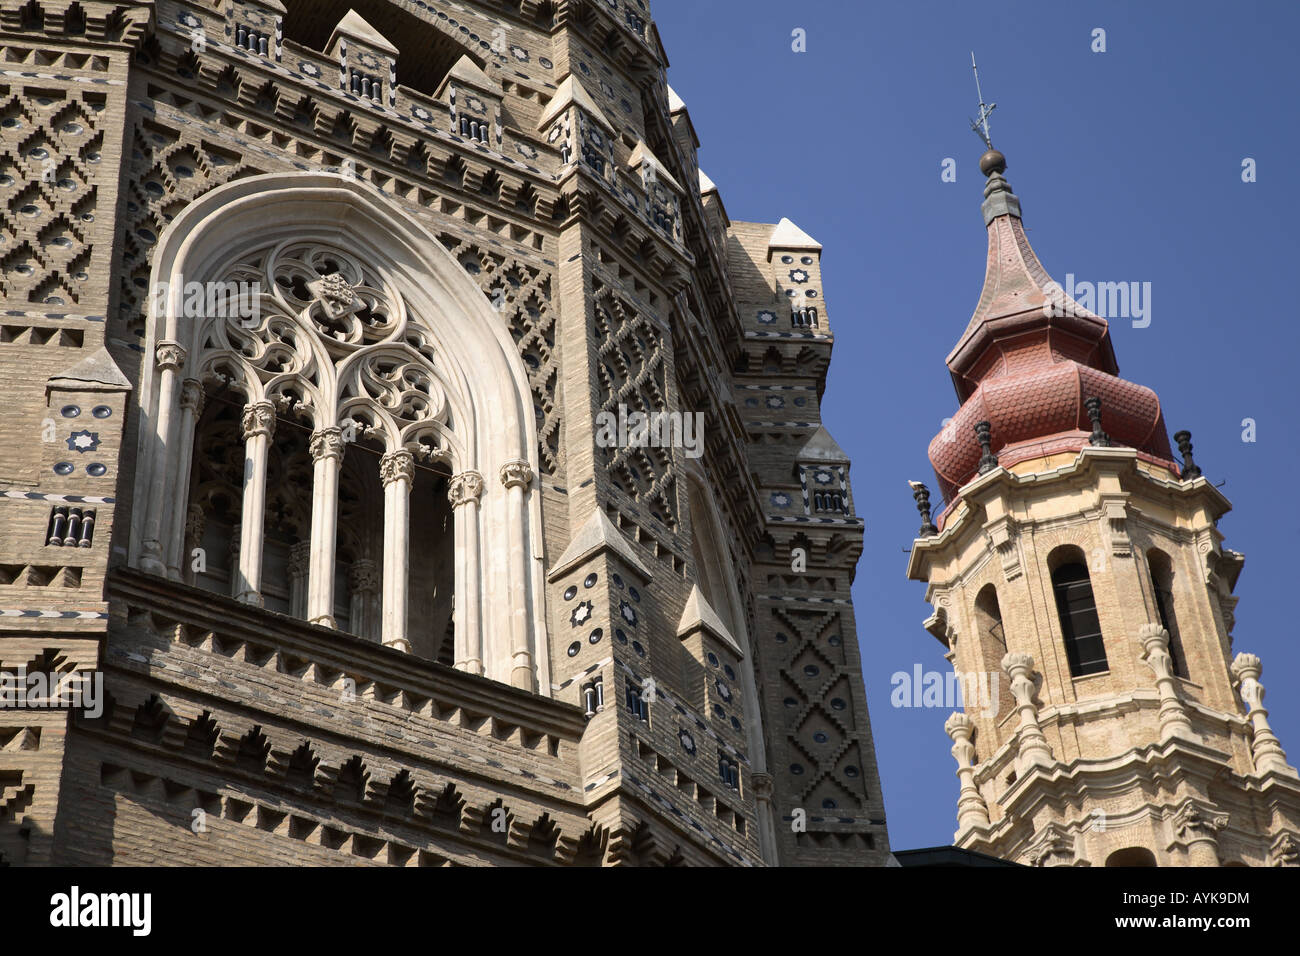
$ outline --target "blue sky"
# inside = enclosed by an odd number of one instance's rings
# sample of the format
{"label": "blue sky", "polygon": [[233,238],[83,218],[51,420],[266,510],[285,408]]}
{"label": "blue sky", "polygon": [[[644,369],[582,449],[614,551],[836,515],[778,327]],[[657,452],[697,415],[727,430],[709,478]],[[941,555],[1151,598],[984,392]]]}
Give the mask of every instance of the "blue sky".
{"label": "blue sky", "polygon": [[[822,243],[826,303],[836,339],[824,409],[826,425],[853,459],[853,494],[868,531],[854,589],[866,683],[893,848],[951,843],[957,788],[942,709],[892,709],[890,675],[914,667],[948,671],[939,643],[919,626],[929,612],[921,584],[905,580],[906,549],[919,524],[905,479],[934,480],[925,452],[930,439],[958,406],[943,360],[970,318],[982,284],[986,246],[977,160],[984,148],[967,124],[977,109],[969,52],[977,54],[995,144],[1008,158],[1007,178],[1021,201],[1029,239],[1053,278],[1151,282],[1151,324],[1139,330],[1123,319],[1110,324],[1122,375],[1159,393],[1169,430],[1191,429],[1198,463],[1235,505],[1220,523],[1226,546],[1245,553],[1234,645],[1262,656],[1270,719],[1294,765],[1300,758],[1300,657],[1292,608],[1299,528],[1291,487],[1300,477],[1300,431],[1295,424],[1299,308],[1288,282],[1300,260],[1300,129],[1293,39],[1300,34],[1300,3],[971,3],[739,0],[652,0],[653,12],[672,63],[668,79],[687,104],[701,140],[700,165],[718,185],[733,219],[772,222],[787,215]],[[1242,160],[1256,160],[1258,182],[1242,183]],[[945,157],[957,162],[957,182],[940,181]],[[1106,53],[1090,51],[1094,28],[1106,30]],[[791,52],[791,32],[807,33],[807,53]],[[1256,442],[1241,440],[1246,417],[1256,421]]]}

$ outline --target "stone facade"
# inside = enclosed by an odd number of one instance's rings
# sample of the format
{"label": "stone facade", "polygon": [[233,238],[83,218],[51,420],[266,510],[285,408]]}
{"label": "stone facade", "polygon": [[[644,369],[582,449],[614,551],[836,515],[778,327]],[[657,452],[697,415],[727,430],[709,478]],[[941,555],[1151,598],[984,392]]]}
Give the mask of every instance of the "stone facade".
{"label": "stone facade", "polygon": [[1,370],[9,411],[0,421],[0,670],[104,682],[103,712],[8,708],[0,722],[0,861],[11,864],[757,865],[886,864],[890,856],[849,590],[862,539],[845,457],[819,420],[833,337],[821,289],[821,246],[792,223],[733,223],[695,155],[699,142],[685,106],[664,81],[665,52],[642,0],[353,0],[34,0],[0,5]]}
{"label": "stone facade", "polygon": [[924,625],[942,644],[959,675],[991,675],[996,693],[947,721],[959,781],[957,846],[1032,865],[1295,866],[1300,835],[1300,780],[1268,725],[1257,656],[1233,651],[1233,590],[1245,558],[1224,546],[1218,523],[1230,504],[1192,461],[1190,435],[1176,434],[1183,461],[1174,461],[1155,393],[1119,379],[1105,321],[1060,295],[1027,242],[1001,154],[990,151],[981,164],[988,178],[984,214],[989,233],[988,272],[975,316],[948,361],[963,407],[929,448],[947,504],[932,524],[927,489],[915,487],[925,518],[909,562],[908,577],[925,582],[933,613]]}

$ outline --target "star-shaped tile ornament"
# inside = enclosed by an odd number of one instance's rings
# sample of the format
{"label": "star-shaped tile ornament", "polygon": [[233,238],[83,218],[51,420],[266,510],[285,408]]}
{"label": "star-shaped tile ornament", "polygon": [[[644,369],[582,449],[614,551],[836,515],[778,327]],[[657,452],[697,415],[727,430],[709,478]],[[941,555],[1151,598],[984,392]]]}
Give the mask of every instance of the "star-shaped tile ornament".
{"label": "star-shaped tile ornament", "polygon": [[68,450],[83,453],[96,450],[99,446],[100,440],[97,432],[92,432],[88,430],[82,430],[71,433],[67,440]]}

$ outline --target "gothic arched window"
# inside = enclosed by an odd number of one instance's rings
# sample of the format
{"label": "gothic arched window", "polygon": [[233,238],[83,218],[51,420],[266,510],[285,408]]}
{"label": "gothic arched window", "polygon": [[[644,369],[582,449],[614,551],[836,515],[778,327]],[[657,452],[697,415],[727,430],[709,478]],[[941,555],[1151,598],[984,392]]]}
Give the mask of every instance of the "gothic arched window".
{"label": "gothic arched window", "polygon": [[340,176],[303,173],[252,177],[220,187],[186,208],[159,241],[147,335],[148,351],[157,361],[145,367],[140,392],[140,457],[130,560],[138,568],[523,687],[549,693],[543,619],[539,503],[531,493],[537,444],[527,374],[508,331],[474,281],[425,229],[372,188]]}
{"label": "gothic arched window", "polygon": [[1051,573],[1060,626],[1065,645],[1071,676],[1078,677],[1106,671],[1108,666],[1095,600],[1087,567],[1077,549],[1067,549]]}

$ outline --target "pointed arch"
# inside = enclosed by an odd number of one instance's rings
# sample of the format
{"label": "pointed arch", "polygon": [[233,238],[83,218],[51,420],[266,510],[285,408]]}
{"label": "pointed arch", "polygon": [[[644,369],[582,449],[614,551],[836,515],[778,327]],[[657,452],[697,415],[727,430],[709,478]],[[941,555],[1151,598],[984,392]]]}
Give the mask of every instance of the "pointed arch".
{"label": "pointed arch", "polygon": [[[703,469],[693,460],[687,467],[687,494],[692,536],[692,547],[698,586],[729,628],[745,658],[737,663],[740,671],[745,726],[754,773],[767,774],[766,749],[758,691],[754,672],[755,662],[750,641],[745,606],[737,582],[739,578],[727,547],[723,523]],[[763,793],[759,799],[759,842],[764,859],[775,862],[775,834],[772,807]]]}
{"label": "pointed arch", "polygon": [[[160,239],[154,261],[146,336],[146,363],[138,396],[140,441],[129,560],[139,569],[179,580],[189,476],[188,452],[196,417],[181,392],[204,386],[205,379],[227,385],[246,397],[245,434],[273,431],[277,409],[299,415],[320,436],[353,423],[384,452],[384,483],[410,486],[413,459],[426,458],[448,466],[455,521],[456,666],[549,695],[542,590],[540,502],[533,492],[538,463],[536,429],[527,374],[507,329],[482,292],[434,235],[376,188],[352,178],[328,173],[279,173],[246,178],[218,187],[185,208]],[[337,530],[313,520],[312,565],[326,579]],[[385,513],[399,543],[407,538],[408,513],[400,495],[388,495]],[[397,610],[383,615],[385,642],[402,648],[405,616]],[[215,283],[230,294],[227,313],[214,316],[211,293],[192,299],[196,283],[201,290]],[[241,592],[256,604],[260,556],[246,570]],[[405,593],[384,588],[385,607],[405,602]],[[321,601],[314,622],[332,624],[328,601]],[[246,521],[244,540],[261,525]]]}

